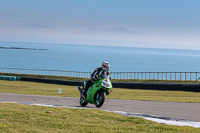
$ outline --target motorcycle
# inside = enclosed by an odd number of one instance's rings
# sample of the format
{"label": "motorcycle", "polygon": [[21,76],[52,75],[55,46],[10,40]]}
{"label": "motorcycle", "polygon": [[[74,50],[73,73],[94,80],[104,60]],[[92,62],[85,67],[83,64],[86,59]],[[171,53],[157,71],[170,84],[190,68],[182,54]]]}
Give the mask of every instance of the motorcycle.
{"label": "motorcycle", "polygon": [[[83,97],[84,89],[79,86],[78,89],[80,93],[80,105],[83,107],[85,107],[88,103],[95,104],[95,105],[97,108],[101,107],[104,103],[106,96],[107,95],[109,95],[111,91],[112,87],[111,78],[108,76],[104,74],[103,74],[101,75],[100,75],[97,81],[93,82],[93,85],[89,87],[89,89],[87,91],[87,95],[85,98],[84,95]],[[84,87],[86,87],[87,81],[88,80],[84,81]]]}

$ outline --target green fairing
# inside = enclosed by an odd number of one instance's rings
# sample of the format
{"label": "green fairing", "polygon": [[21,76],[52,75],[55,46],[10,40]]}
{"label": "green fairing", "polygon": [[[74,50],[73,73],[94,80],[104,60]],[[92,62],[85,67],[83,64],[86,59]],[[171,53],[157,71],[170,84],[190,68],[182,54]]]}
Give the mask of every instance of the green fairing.
{"label": "green fairing", "polygon": [[93,84],[95,85],[93,85],[89,88],[87,92],[87,96],[86,101],[90,103],[94,104],[94,97],[96,93],[101,87],[101,83],[102,79],[100,82],[96,81],[97,82]]}
{"label": "green fairing", "polygon": [[[92,86],[90,86],[87,92],[87,94],[86,98],[82,97],[82,95],[81,95],[80,100],[80,102],[81,106],[85,107],[88,103],[95,104],[96,107],[101,107],[103,104],[105,100],[105,95],[109,95],[110,93],[111,88],[112,90],[112,84],[109,76],[103,75],[102,74],[99,78],[99,80],[94,82]],[[83,93],[80,87],[79,88],[80,94],[81,94]],[[84,85],[86,87],[87,80],[86,82],[85,80]]]}
{"label": "green fairing", "polygon": [[93,85],[88,89],[87,94],[87,98],[84,100],[87,102],[93,104],[95,103],[94,99],[96,98],[94,98],[97,91],[102,88],[103,89],[106,91],[106,95],[108,95],[110,90],[112,89],[112,83],[110,89],[105,89],[105,88],[101,86],[102,80],[103,80],[101,76],[99,81],[95,81]]}

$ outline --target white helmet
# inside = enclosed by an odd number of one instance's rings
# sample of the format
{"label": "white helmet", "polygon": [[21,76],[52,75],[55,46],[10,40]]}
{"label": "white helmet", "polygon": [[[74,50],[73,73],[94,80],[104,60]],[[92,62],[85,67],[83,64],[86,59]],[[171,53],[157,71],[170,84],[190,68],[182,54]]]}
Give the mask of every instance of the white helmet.
{"label": "white helmet", "polygon": [[110,65],[107,61],[104,61],[101,66],[102,68],[103,69],[104,69],[108,71],[109,71]]}

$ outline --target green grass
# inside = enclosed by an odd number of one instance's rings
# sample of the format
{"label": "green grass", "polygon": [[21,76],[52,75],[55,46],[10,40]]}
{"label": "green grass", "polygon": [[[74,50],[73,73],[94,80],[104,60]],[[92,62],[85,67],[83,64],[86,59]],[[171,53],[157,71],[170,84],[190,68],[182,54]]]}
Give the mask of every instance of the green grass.
{"label": "green grass", "polygon": [[136,100],[153,101],[160,101],[175,102],[179,102],[196,103],[200,103],[200,93],[198,92],[194,92],[176,91],[168,91],[150,90],[132,89],[125,89],[115,88],[114,87],[113,92],[109,98],[116,99],[121,99]]}
{"label": "green grass", "polygon": [[139,118],[123,116],[118,114],[97,110],[76,109],[62,108],[45,107],[25,105],[21,104],[5,103],[0,103],[0,132],[15,132],[13,133],[30,132],[34,133],[38,132],[42,133],[51,132],[65,132],[74,133],[78,132],[83,133],[93,133],[91,132],[100,133],[139,133],[137,132],[154,133],[162,132],[169,133],[179,132],[182,133],[195,132],[200,132],[200,128],[187,127],[173,126],[162,124],[160,124]]}
{"label": "green grass", "polygon": [[[79,97],[80,95],[78,91],[77,86],[69,86],[63,85],[49,84],[33,82],[17,81],[10,81],[0,80],[0,92],[13,93],[24,94],[39,95],[54,96],[71,97]],[[62,93],[58,93],[58,89],[62,89]]]}
{"label": "green grass", "polygon": [[[181,102],[200,103],[200,94],[199,92],[195,92],[175,91],[168,91],[150,90],[130,89],[113,88],[111,94],[105,98],[112,99],[120,99],[137,100],[158,101]],[[33,82],[15,81],[8,81],[0,80],[0,92],[13,93],[25,94],[38,95],[54,96],[71,97],[79,97],[80,95],[78,91],[77,86],[71,86],[61,85],[49,84]],[[58,93],[58,92],[59,87],[60,88],[62,89],[62,93]]]}
{"label": "green grass", "polygon": [[[177,81],[173,80],[138,80],[134,79],[136,80],[132,79],[112,79],[112,82],[136,82],[151,83],[177,83],[192,84],[200,84],[200,81],[194,81],[186,80],[188,81],[180,80],[175,80]],[[0,73],[0,75],[14,76],[25,77],[41,78],[53,79],[66,80],[81,81],[83,81],[87,79],[85,78],[79,78],[73,77],[57,76],[52,76],[38,75],[22,74],[14,74],[4,73]]]}

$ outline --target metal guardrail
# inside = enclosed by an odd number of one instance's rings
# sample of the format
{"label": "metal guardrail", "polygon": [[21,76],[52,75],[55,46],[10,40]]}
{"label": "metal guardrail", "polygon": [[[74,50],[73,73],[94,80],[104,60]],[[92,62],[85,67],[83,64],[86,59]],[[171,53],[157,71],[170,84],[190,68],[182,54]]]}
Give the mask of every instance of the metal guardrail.
{"label": "metal guardrail", "polygon": [[[200,80],[200,72],[111,72],[111,78],[114,79],[126,79],[145,80],[191,80],[195,81],[196,80]],[[86,72],[72,71],[58,70],[54,70],[36,69],[30,69],[12,68],[0,68],[0,73],[4,73],[23,74],[29,74],[38,75],[57,76],[73,77],[84,78],[90,78],[91,72]]]}
{"label": "metal guardrail", "polygon": [[0,68],[0,73],[7,73],[20,74],[24,74],[39,75],[54,76],[58,76],[73,77],[87,78],[91,78],[90,77],[91,72],[84,72],[72,71],[58,70],[54,70],[38,69],[30,69],[14,68]]}

